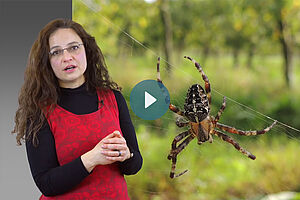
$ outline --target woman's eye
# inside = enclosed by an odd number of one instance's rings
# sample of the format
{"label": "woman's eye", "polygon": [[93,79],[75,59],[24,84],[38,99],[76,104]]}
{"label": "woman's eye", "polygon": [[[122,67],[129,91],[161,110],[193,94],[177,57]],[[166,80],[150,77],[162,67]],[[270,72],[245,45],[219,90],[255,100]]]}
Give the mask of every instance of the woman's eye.
{"label": "woman's eye", "polygon": [[71,47],[72,50],[76,50],[80,47],[78,45],[74,45],[72,46]]}
{"label": "woman's eye", "polygon": [[56,50],[52,52],[52,55],[58,55],[60,51],[58,50]]}

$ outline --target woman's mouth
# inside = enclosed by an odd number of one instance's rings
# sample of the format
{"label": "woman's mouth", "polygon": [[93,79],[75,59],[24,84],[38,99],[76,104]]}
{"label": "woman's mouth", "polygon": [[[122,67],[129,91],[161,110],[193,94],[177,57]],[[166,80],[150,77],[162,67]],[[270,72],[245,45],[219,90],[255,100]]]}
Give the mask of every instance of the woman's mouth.
{"label": "woman's mouth", "polygon": [[73,72],[75,70],[76,66],[74,65],[69,65],[63,69],[65,70],[63,71],[69,72]]}

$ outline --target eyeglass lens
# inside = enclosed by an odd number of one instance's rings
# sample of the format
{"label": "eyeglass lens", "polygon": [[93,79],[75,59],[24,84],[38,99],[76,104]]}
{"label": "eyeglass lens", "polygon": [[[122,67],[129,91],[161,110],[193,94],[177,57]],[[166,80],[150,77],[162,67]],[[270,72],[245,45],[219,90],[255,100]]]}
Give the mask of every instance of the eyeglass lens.
{"label": "eyeglass lens", "polygon": [[74,44],[65,48],[55,49],[51,51],[50,50],[50,55],[53,56],[57,57],[63,55],[65,49],[66,51],[67,49],[68,53],[70,53],[74,54],[78,53],[79,49],[82,44]]}

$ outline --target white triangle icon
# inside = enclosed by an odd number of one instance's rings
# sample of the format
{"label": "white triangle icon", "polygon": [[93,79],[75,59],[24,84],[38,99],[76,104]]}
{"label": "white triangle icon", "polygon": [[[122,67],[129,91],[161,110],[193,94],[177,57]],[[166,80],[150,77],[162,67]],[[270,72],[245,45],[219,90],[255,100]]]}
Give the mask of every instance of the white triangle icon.
{"label": "white triangle icon", "polygon": [[152,95],[145,91],[145,109],[149,107],[151,105],[157,101],[157,99],[152,96]]}

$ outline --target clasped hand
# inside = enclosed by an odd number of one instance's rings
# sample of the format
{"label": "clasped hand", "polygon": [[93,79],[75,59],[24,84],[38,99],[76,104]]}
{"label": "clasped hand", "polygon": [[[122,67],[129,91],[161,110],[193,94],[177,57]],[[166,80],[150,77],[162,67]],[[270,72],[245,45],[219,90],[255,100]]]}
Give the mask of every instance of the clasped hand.
{"label": "clasped hand", "polygon": [[84,165],[89,172],[92,171],[93,168],[98,165],[105,165],[113,163],[117,161],[122,162],[125,160],[130,158],[130,152],[128,147],[124,138],[120,133],[119,131],[114,131],[114,132],[108,135],[99,142],[93,149],[86,153],[81,156],[82,161]]}
{"label": "clasped hand", "polygon": [[114,132],[108,135],[108,136],[101,140],[100,145],[102,149],[101,152],[101,154],[103,154],[107,160],[114,161],[112,162],[118,161],[122,162],[130,157],[130,152],[125,140],[122,136],[119,131],[114,131]]}

